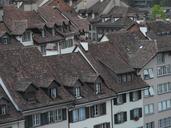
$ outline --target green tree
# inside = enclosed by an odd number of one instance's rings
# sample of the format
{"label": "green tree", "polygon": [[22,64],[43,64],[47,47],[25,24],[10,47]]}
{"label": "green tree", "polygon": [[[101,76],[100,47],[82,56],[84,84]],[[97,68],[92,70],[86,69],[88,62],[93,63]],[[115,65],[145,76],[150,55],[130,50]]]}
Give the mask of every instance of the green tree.
{"label": "green tree", "polygon": [[155,4],[152,8],[152,18],[155,19],[160,18],[161,19],[165,19],[166,17],[164,10],[161,6],[156,4],[156,6]]}

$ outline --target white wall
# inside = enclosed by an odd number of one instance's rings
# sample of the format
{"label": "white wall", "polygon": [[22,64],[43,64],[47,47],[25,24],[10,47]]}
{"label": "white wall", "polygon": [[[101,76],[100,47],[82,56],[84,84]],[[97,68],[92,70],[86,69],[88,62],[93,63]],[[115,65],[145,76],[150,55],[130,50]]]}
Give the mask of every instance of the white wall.
{"label": "white wall", "polygon": [[110,122],[111,125],[111,104],[110,100],[108,101],[106,101],[106,115],[100,116],[95,118],[91,118],[81,121],[73,123],[70,123],[70,128],[94,128],[94,125],[101,124],[101,123]]}
{"label": "white wall", "polygon": [[[117,113],[126,111],[127,113],[127,121],[123,123],[119,124],[112,123],[114,124],[114,128],[137,128],[143,126],[143,118],[142,116],[138,121],[130,120],[130,110],[137,108],[142,108],[142,112],[143,110],[143,97],[142,95],[142,99],[139,100],[134,102],[130,102],[129,95],[129,93],[127,93],[126,98],[127,102],[121,105],[114,105],[114,103],[112,103],[113,107],[113,114],[114,112],[113,117],[115,113],[116,115]],[[113,122],[115,121],[114,119]],[[141,115],[143,116],[143,114]],[[143,95],[143,92],[142,93]]]}
{"label": "white wall", "polygon": [[37,127],[38,128],[68,128],[68,120],[64,121],[63,121],[49,124]]}
{"label": "white wall", "polygon": [[6,124],[0,125],[0,128],[25,128],[24,120],[20,121],[19,121]]}
{"label": "white wall", "polygon": [[19,42],[20,40],[20,44],[21,42],[24,46],[28,46],[33,45],[33,38],[32,37],[33,33],[31,31],[30,35],[31,33],[30,37],[31,35],[31,41],[23,42],[22,40],[22,36],[17,36],[16,38]]}
{"label": "white wall", "polygon": [[171,64],[171,56],[167,53],[165,56],[165,63],[163,64],[157,64],[157,57],[155,56],[148,64],[143,67],[139,73],[141,75],[142,79],[144,79],[143,77],[143,73],[144,69],[154,68],[153,69],[154,78],[153,79],[145,80],[150,86],[153,86],[154,90],[154,96],[146,97],[144,99],[144,105],[145,105],[149,104],[154,103],[154,114],[151,114],[144,117],[144,126],[147,123],[154,121],[155,123],[155,128],[159,128],[158,123],[159,125],[158,120],[169,117],[171,115],[171,111],[170,109],[162,112],[158,112],[158,102],[163,101],[161,100],[166,100],[171,98],[171,93],[166,93],[159,95],[157,93],[157,85],[161,83],[170,82],[171,82],[171,75],[161,76],[162,77],[157,77],[157,66],[166,65],[164,64],[168,65],[166,64]]}

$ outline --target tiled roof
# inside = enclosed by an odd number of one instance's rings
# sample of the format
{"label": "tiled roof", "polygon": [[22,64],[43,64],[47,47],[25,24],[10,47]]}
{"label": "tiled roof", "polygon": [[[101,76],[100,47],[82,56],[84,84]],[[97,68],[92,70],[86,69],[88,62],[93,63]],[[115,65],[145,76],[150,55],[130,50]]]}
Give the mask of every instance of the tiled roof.
{"label": "tiled roof", "polygon": [[96,1],[98,2],[92,6],[89,8],[88,8],[87,12],[92,12],[90,13],[94,12],[93,13],[101,14],[109,3],[110,3],[110,0],[103,0],[102,2],[99,0],[100,1]]}
{"label": "tiled roof", "polygon": [[5,6],[4,9],[4,21],[7,26],[11,32],[12,34],[16,35],[20,35],[24,33],[26,29],[39,28],[43,28],[45,24],[41,17],[34,11],[28,11],[26,12],[20,9],[18,9],[14,6],[12,5],[10,6]]}
{"label": "tiled roof", "polygon": [[53,27],[55,24],[58,25],[62,25],[64,23],[68,24],[69,21],[59,12],[57,8],[50,6],[43,6],[39,8],[38,7],[38,12],[40,16],[44,18],[47,26],[49,27]]}
{"label": "tiled roof", "polygon": [[142,44],[141,49],[140,47],[130,59],[130,62],[133,67],[137,68],[141,68],[145,66],[154,56],[156,56],[157,53],[164,52],[170,52],[171,50],[171,44],[170,39],[171,41],[171,36],[167,36],[158,38],[154,41],[144,41]]}
{"label": "tiled roof", "polygon": [[51,6],[56,6],[60,11],[65,12],[70,12],[75,10],[72,8],[62,0],[50,0],[49,3],[48,1],[46,5]]}

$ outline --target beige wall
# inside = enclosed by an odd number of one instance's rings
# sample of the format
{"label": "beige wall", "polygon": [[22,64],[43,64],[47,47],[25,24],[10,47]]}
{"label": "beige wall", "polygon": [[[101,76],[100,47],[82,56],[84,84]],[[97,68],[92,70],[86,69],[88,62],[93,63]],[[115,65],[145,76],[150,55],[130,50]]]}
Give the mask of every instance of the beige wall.
{"label": "beige wall", "polygon": [[[144,80],[143,75],[144,68],[145,69],[153,68],[154,79],[153,77],[153,79],[145,80],[151,87],[151,84],[154,88],[155,95],[153,96],[144,98],[144,103],[142,104],[146,105],[152,103],[154,103],[154,114],[149,115],[144,117],[144,124],[150,122],[155,121],[155,128],[156,128],[160,127],[158,126],[159,122],[157,122],[161,119],[166,118],[171,116],[171,110],[167,110],[162,112],[158,112],[158,102],[169,99],[171,99],[171,92],[169,93],[167,93],[159,95],[157,93],[157,84],[168,82],[171,82],[171,75],[161,76],[163,77],[157,77],[157,66],[161,66],[157,64],[157,57],[154,57],[139,73]],[[165,63],[160,65],[171,64],[171,56],[167,53],[165,56]]]}

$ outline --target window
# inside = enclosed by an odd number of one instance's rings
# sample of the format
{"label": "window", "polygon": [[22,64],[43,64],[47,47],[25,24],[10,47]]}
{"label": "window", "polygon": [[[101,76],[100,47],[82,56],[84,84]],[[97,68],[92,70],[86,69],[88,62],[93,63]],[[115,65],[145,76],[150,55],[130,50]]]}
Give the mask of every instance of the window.
{"label": "window", "polygon": [[100,116],[106,114],[106,103],[102,103],[104,104],[100,104],[94,105],[90,107],[91,117],[95,117]]}
{"label": "window", "polygon": [[171,117],[167,117],[169,118],[166,118],[159,120],[159,128],[167,128],[171,127]]}
{"label": "window", "polygon": [[117,98],[114,98],[114,105],[119,105],[125,103],[126,103],[126,94],[120,94],[122,95],[118,95]]}
{"label": "window", "polygon": [[136,101],[140,99],[141,99],[141,89],[140,91],[130,92],[130,101]]}
{"label": "window", "polygon": [[99,94],[101,91],[101,83],[97,83],[95,84],[96,94]]}
{"label": "window", "polygon": [[149,79],[154,78],[153,69],[149,68],[151,69],[148,69],[144,70],[144,78],[145,80]]}
{"label": "window", "polygon": [[154,88],[154,86],[151,86],[151,87],[144,90],[144,97],[147,97],[155,95]]}
{"label": "window", "polygon": [[39,126],[41,123],[40,118],[40,114],[34,114],[36,115],[32,115],[32,122],[33,126]]}
{"label": "window", "polygon": [[72,116],[73,122],[75,122],[80,121],[86,119],[86,113],[85,108],[81,107],[83,108],[76,109],[72,111],[72,115],[73,117]]}
{"label": "window", "polygon": [[157,67],[157,76],[161,76],[166,75],[171,73],[171,65],[169,63],[168,65],[160,66]]}
{"label": "window", "polygon": [[6,115],[7,113],[7,109],[6,111],[7,107],[6,105],[1,105],[0,108],[0,115]]}
{"label": "window", "polygon": [[77,87],[75,88],[74,89],[74,96],[77,98],[81,98],[80,89],[81,88]]}
{"label": "window", "polygon": [[167,100],[165,100],[158,103],[158,111],[162,111],[167,110],[171,108],[171,99]]}
{"label": "window", "polygon": [[142,117],[142,108],[137,108],[130,111],[130,118],[131,120],[135,120],[135,121]]}
{"label": "window", "polygon": [[145,124],[145,128],[155,128],[154,122],[150,122]]}
{"label": "window", "polygon": [[56,110],[48,112],[48,115],[49,123],[57,122],[58,121],[62,121],[63,117],[62,119],[62,109],[57,109],[59,110]]}
{"label": "window", "polygon": [[62,49],[68,48],[73,46],[73,40],[71,39],[70,39],[66,40],[66,41],[62,43]]}
{"label": "window", "polygon": [[31,40],[31,32],[27,31],[23,33],[25,34],[22,35],[22,42],[32,41]]}
{"label": "window", "polygon": [[164,53],[159,53],[157,56],[157,64],[161,64],[165,63],[165,57]]}
{"label": "window", "polygon": [[46,55],[46,45],[41,45],[41,53],[44,55]]}
{"label": "window", "polygon": [[94,128],[110,128],[110,123],[103,123],[101,124],[95,125]]}
{"label": "window", "polygon": [[8,44],[8,38],[7,37],[3,37],[2,40],[3,44]]}
{"label": "window", "polygon": [[165,82],[167,83],[162,83],[157,85],[157,90],[158,94],[161,94],[166,93],[171,91],[171,83],[169,82]]}
{"label": "window", "polygon": [[57,89],[55,88],[51,88],[50,91],[50,97],[52,98],[56,98],[57,96]]}
{"label": "window", "polygon": [[149,97],[150,95],[149,89],[145,89],[144,92],[144,97]]}
{"label": "window", "polygon": [[145,105],[144,108],[144,114],[146,115],[154,113],[154,104],[147,104],[149,105]]}
{"label": "window", "polygon": [[46,32],[43,28],[42,33],[42,34],[43,39],[46,35]]}
{"label": "window", "polygon": [[127,112],[120,112],[122,113],[118,113],[114,115],[115,124],[119,124],[123,123],[127,121]]}

